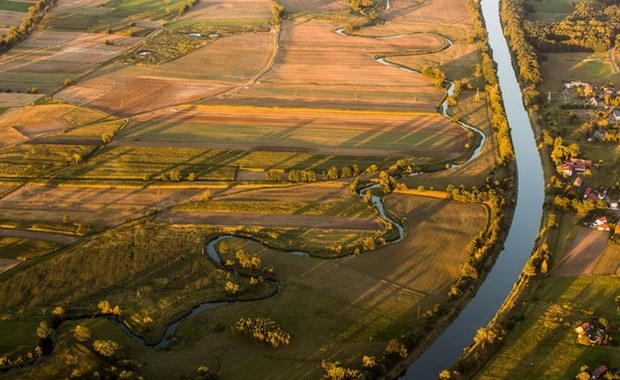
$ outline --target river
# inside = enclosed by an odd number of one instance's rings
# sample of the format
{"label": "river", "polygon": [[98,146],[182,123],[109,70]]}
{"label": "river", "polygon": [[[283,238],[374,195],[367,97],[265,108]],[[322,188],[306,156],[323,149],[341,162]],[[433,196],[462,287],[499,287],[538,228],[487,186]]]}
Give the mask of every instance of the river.
{"label": "river", "polygon": [[416,361],[409,366],[402,378],[419,380],[436,379],[439,372],[450,367],[463,352],[463,348],[471,344],[478,329],[486,325],[493,317],[511,291],[533,249],[542,216],[542,209],[544,198],[544,179],[542,165],[529,119],[523,103],[520,89],[512,65],[512,61],[506,41],[503,35],[499,13],[499,0],[481,0],[482,11],[488,32],[493,58],[497,64],[499,80],[516,155],[516,161],[518,172],[518,190],[514,217],[504,248],[492,269],[474,297],[451,324]]}

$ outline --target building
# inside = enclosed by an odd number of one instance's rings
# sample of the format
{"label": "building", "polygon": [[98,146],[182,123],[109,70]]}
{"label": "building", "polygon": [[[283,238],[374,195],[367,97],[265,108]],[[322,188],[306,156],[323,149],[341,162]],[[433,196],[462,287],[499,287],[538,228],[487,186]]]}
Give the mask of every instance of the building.
{"label": "building", "polygon": [[578,344],[587,345],[589,346],[594,345],[600,346],[601,345],[607,344],[608,338],[605,327],[600,323],[592,321],[594,322],[586,322],[582,323],[579,327],[575,328],[575,332],[578,334],[577,341]]}
{"label": "building", "polygon": [[573,182],[573,186],[576,187],[580,187],[582,185],[583,181],[582,177],[580,177],[578,176]]}

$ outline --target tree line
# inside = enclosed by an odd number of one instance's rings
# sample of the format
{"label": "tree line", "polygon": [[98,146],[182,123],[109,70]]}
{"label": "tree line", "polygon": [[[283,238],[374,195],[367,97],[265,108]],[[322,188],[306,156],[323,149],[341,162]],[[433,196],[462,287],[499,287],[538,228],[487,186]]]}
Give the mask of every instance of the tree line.
{"label": "tree line", "polygon": [[28,8],[28,15],[22,19],[21,25],[10,27],[6,35],[0,41],[0,54],[1,54],[7,51],[16,44],[26,39],[35,29],[38,24],[43,18],[51,6],[55,4],[57,0],[39,0],[35,5]]}

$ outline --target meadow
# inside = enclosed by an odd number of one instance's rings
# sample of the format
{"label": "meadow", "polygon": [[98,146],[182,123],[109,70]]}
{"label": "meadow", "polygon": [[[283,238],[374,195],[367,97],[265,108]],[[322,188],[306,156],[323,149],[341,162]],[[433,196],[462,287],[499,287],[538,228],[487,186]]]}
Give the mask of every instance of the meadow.
{"label": "meadow", "polygon": [[[612,366],[620,360],[620,349],[616,346],[587,347],[576,344],[577,335],[573,329],[594,316],[606,318],[612,326],[620,323],[620,318],[616,310],[618,304],[614,301],[620,284],[618,277],[598,276],[585,277],[567,278],[554,277],[544,283],[537,292],[537,300],[530,305],[525,313],[525,319],[517,325],[498,352],[475,378],[480,379],[488,379],[557,378],[573,378],[578,374],[581,366],[586,365],[591,369],[598,367],[602,362]],[[614,330],[611,335],[616,339]]]}
{"label": "meadow", "polygon": [[[216,369],[223,378],[267,377],[278,378],[320,377],[322,360],[340,360],[347,364],[357,363],[363,354],[374,355],[381,352],[389,339],[402,332],[420,329],[413,322],[426,311],[447,297],[447,290],[465,254],[465,245],[486,225],[486,212],[482,207],[403,195],[396,195],[388,197],[390,204],[396,205],[399,216],[407,217],[407,239],[401,243],[343,259],[325,260],[297,256],[266,248],[262,245],[247,240],[235,239],[226,241],[230,255],[240,249],[259,256],[266,267],[273,267],[275,277],[282,285],[281,293],[276,297],[257,302],[228,304],[180,323],[170,352],[145,349],[120,333],[112,333],[110,323],[102,321],[93,328],[94,334],[115,337],[138,361],[146,363],[140,371],[146,376],[171,376],[181,373],[189,374],[201,364]],[[228,327],[240,317],[267,316],[281,323],[291,334],[291,344],[274,351],[232,334]],[[429,244],[428,234],[437,235],[437,242],[449,240],[451,248],[448,260],[441,260],[446,266],[424,265],[416,269],[420,260],[434,261],[437,253],[434,243]],[[394,272],[404,274],[403,268],[411,269],[412,275],[395,276]],[[314,236],[316,242],[329,241],[320,236]],[[454,257],[460,246],[463,256]],[[235,365],[240,359],[244,366]],[[278,368],[277,373],[273,372],[274,365]],[[406,206],[400,206],[404,198]]]}

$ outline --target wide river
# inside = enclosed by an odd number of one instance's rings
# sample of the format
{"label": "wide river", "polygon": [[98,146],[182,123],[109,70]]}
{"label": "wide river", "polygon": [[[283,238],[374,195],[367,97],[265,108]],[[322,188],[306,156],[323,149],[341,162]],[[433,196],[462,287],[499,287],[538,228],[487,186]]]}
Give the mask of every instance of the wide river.
{"label": "wide river", "polygon": [[414,363],[409,366],[402,378],[419,380],[436,379],[439,372],[450,367],[463,352],[463,348],[471,344],[477,330],[487,324],[493,317],[511,291],[531,253],[540,226],[544,196],[544,180],[543,171],[533,132],[522,100],[520,88],[517,81],[508,47],[502,31],[499,13],[499,0],[481,0],[482,11],[488,32],[493,58],[497,64],[499,80],[515,150],[518,173],[518,191],[514,218],[504,248],[486,279],[475,296],[452,323]]}

